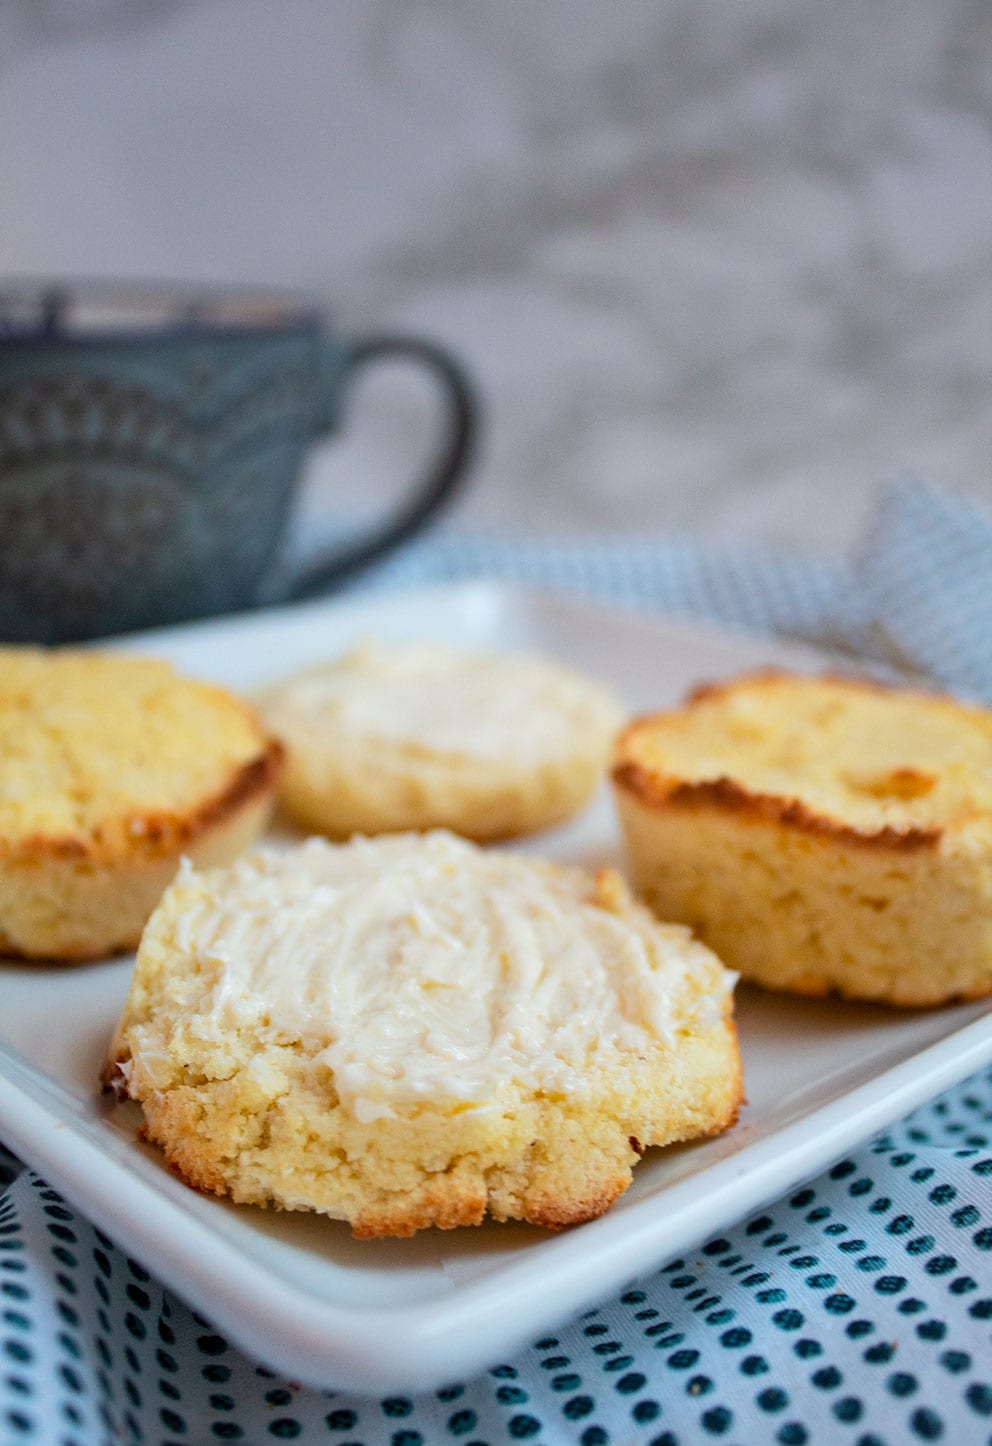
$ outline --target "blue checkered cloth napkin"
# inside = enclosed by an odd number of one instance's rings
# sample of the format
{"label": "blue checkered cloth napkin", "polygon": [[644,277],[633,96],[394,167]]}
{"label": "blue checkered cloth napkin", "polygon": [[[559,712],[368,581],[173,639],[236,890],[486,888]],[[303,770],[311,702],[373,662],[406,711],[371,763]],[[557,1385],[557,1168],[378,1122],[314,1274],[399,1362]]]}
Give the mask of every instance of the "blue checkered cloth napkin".
{"label": "blue checkered cloth napkin", "polygon": [[[422,1396],[375,1399],[304,1389],[244,1357],[32,1174],[8,1158],[9,1187],[0,1200],[0,1442],[71,1446],[296,1440],[348,1446],[495,1446],[522,1441],[548,1446],[677,1446],[710,1441],[752,1446],[847,1442],[857,1446],[943,1441],[969,1446],[992,1442],[992,1069],[925,1106],[802,1189],[645,1278],[475,1379]],[[558,544],[437,537],[411,545],[359,584],[386,589],[475,575],[505,578],[822,642],[992,701],[992,515],[917,483],[890,488],[859,558],[847,567],[669,539]]]}
{"label": "blue checkered cloth napkin", "polygon": [[787,553],[715,545],[688,537],[589,539],[567,542],[435,536],[413,544],[363,576],[360,588],[396,589],[445,580],[490,577],[583,594],[609,602],[728,624],[735,628],[802,639],[928,679],[974,698],[992,700],[992,512],[919,481],[896,481],[884,491],[868,534],[853,561],[845,563]]}

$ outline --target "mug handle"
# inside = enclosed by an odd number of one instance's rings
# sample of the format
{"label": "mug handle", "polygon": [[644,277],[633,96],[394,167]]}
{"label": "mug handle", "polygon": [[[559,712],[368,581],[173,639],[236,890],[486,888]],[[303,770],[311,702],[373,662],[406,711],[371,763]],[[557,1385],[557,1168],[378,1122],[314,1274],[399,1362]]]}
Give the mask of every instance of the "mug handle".
{"label": "mug handle", "polygon": [[448,501],[463,476],[473,450],[477,429],[478,407],[474,388],[459,363],[440,345],[415,337],[395,333],[359,339],[348,346],[343,363],[344,377],[368,363],[383,359],[403,358],[423,364],[440,382],[446,405],[446,427],[439,453],[415,492],[392,516],[365,535],[311,564],[290,582],[286,595],[290,600],[310,597],[347,578],[416,533]]}

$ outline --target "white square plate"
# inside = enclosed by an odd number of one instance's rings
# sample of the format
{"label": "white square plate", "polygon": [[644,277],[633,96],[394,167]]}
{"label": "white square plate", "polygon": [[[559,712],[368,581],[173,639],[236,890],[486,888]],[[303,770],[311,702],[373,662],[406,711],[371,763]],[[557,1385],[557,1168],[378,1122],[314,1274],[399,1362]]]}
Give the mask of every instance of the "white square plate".
{"label": "white square plate", "polygon": [[[879,1127],[992,1059],[992,1015],[981,1003],[921,1013],[832,1002],[807,1002],[740,989],[738,1014],[749,1102],[736,1128],[716,1140],[649,1153],[637,1167],[634,1186],[602,1219],[554,1237],[519,1224],[421,1234],[410,1241],[354,1242],[345,1226],[322,1217],[233,1206],[183,1186],[135,1136],[136,1106],[113,1107],[99,1092],[97,1071],[128,986],[130,959],[79,967],[0,965],[0,1136],[108,1233],[250,1353],[290,1376],[324,1387],[376,1392],[427,1389],[493,1364],[539,1333],[808,1177]],[[336,652],[357,637],[430,637],[468,645],[544,652],[612,683],[634,712],[669,705],[696,681],[759,665],[816,663],[809,651],[482,583],[356,602],[323,602],[124,639],[117,647],[167,656],[187,671],[243,689]],[[617,836],[606,791],[580,820],[526,844],[531,851],[588,864],[617,860]]]}

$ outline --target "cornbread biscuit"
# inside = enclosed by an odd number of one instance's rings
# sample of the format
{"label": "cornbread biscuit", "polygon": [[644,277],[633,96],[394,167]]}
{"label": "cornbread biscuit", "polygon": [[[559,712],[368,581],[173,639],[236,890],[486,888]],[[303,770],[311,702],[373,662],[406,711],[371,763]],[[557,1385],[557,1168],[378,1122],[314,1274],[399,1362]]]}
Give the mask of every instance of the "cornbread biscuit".
{"label": "cornbread biscuit", "polygon": [[820,678],[769,672],[699,689],[680,709],[633,722],[617,742],[613,780],[633,883],[660,916],[689,923],[742,976],[771,988],[811,995],[830,993],[897,1005],[922,1006],[992,993],[992,712],[943,697],[832,677]]}
{"label": "cornbread biscuit", "polygon": [[350,1222],[355,1236],[408,1235],[426,1226],[452,1227],[517,1217],[554,1229],[600,1215],[631,1182],[631,1167],[645,1147],[722,1131],[735,1119],[741,1094],[740,1066],[731,1011],[732,975],[681,927],[659,925],[611,870],[595,875],[477,846],[442,831],[331,844],[317,837],[291,851],[259,850],[225,870],[197,873],[185,865],[145,929],[129,996],[105,1068],[105,1084],[142,1103],[147,1133],[189,1184],[245,1202],[319,1211]]}
{"label": "cornbread biscuit", "polygon": [[228,861],[256,837],[269,814],[282,753],[243,704],[219,688],[179,677],[166,662],[86,651],[0,647],[0,954],[74,961],[132,947],[184,853],[205,863]]}
{"label": "cornbread biscuit", "polygon": [[302,827],[342,839],[354,834],[445,827],[478,841],[506,838],[547,827],[573,815],[591,796],[605,768],[612,739],[623,718],[618,705],[603,687],[543,658],[464,651],[433,643],[363,645],[336,661],[292,677],[264,694],[260,703],[265,720],[287,746],[288,760],[281,797],[288,814]]}

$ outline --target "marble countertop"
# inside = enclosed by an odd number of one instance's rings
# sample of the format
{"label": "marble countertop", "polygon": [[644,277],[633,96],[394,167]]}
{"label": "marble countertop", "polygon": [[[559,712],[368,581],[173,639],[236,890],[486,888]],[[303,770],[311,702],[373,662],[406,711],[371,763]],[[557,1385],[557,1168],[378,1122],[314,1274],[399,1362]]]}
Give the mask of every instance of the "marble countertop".
{"label": "marble countertop", "polygon": [[[0,191],[5,198],[0,271],[249,280],[309,287],[327,300],[345,331],[403,327],[444,338],[471,366],[486,407],[483,446],[450,523],[464,529],[552,534],[673,530],[841,553],[855,541],[881,484],[906,472],[976,496],[992,497],[992,269],[992,12],[967,0],[881,0],[871,7],[774,0],[601,6],[590,0],[464,8],[443,0],[374,0],[357,7],[269,1],[11,0],[0,12]],[[396,367],[356,385],[346,434],[312,460],[307,505],[314,517],[389,496],[392,480],[410,476],[429,448],[430,398]]]}

